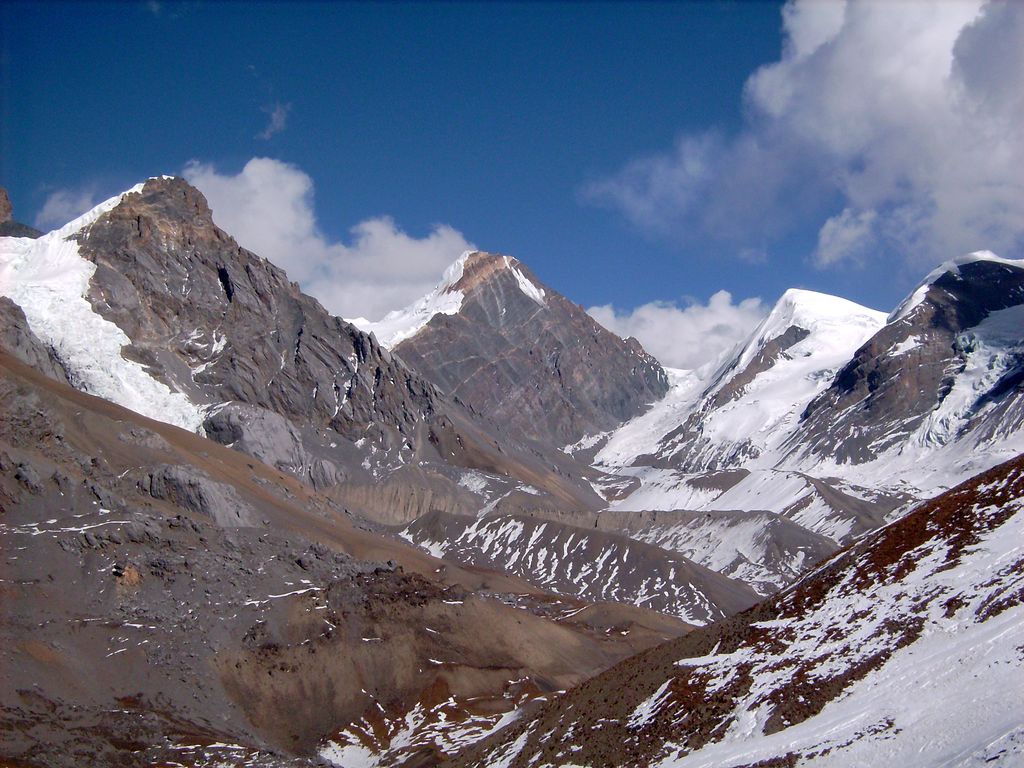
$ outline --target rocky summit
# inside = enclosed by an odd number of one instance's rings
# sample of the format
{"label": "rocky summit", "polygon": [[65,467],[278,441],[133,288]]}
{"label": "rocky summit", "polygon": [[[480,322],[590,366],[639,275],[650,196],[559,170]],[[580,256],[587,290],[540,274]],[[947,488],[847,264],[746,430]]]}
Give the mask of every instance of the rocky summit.
{"label": "rocky summit", "polygon": [[386,332],[396,354],[440,388],[475,410],[532,438],[560,446],[572,443],[587,435],[610,429],[637,415],[668,390],[667,378],[660,364],[645,352],[635,339],[622,340],[599,325],[580,307],[540,282],[526,265],[510,256],[471,251],[454,264],[434,295],[450,300],[443,311],[434,312],[419,328],[405,320],[417,317],[417,308],[437,302],[430,296],[368,328]]}
{"label": "rocky summit", "polygon": [[817,292],[789,289],[742,342],[710,368],[666,369],[634,340],[618,338],[514,257],[471,250],[454,259],[431,293],[375,322],[334,317],[280,269],[217,226],[205,196],[181,178],[150,178],[45,235],[15,223],[6,193],[0,202],[0,763],[21,766],[578,766],[1015,765],[1024,760],[1020,707],[1024,561],[1019,513],[1024,495],[1024,263],[979,250],[941,265],[889,314]]}

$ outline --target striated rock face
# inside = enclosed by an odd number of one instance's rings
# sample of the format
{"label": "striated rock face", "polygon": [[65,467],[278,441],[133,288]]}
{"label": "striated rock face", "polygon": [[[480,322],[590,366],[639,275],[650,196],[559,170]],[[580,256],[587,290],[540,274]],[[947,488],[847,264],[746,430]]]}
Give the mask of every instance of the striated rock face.
{"label": "striated rock face", "polygon": [[541,284],[524,264],[508,256],[477,252],[465,257],[461,277],[446,290],[463,294],[460,308],[452,314],[437,313],[415,334],[397,344],[395,351],[417,371],[476,411],[515,427],[527,436],[561,445],[572,443],[587,435],[608,430],[636,415],[669,389],[664,369],[633,339],[623,340],[601,327],[579,306]]}

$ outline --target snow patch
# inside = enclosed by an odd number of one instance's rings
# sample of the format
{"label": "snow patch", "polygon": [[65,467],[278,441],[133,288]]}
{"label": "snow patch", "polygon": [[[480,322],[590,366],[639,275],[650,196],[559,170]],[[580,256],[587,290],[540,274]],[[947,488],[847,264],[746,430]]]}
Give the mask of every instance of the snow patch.
{"label": "snow patch", "polygon": [[541,306],[545,306],[545,291],[534,284],[515,266],[511,262],[508,256],[504,256],[505,267],[510,270],[515,278],[520,289],[525,295]]}

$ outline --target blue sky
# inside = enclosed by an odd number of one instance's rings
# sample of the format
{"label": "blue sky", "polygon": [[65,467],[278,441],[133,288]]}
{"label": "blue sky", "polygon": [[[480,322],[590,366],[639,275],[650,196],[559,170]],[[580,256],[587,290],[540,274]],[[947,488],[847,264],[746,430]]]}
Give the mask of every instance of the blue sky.
{"label": "blue sky", "polygon": [[[723,322],[746,326],[788,286],[808,287],[888,309],[936,262],[981,247],[1021,258],[1022,187],[1006,169],[1023,156],[1010,124],[1019,116],[1020,8],[976,1],[932,6],[720,2],[639,4],[478,4],[9,3],[0,7],[3,53],[0,183],[8,187],[19,219],[44,225],[153,174],[189,172],[213,203],[215,218],[245,244],[284,264],[344,316],[377,313],[379,301],[412,299],[461,241],[520,257],[546,282],[586,306],[614,304],[604,320],[627,331],[661,334],[672,326],[645,328],[631,310],[656,301],[683,323],[722,289],[730,293]],[[262,205],[291,211],[267,233],[267,212],[243,194],[261,195]],[[307,256],[283,253],[289,228]],[[256,183],[293,192],[296,198],[268,197]],[[980,113],[985,140],[969,145],[963,136],[977,134]],[[914,57],[867,63],[902,49]],[[347,282],[380,299],[362,302]],[[993,195],[980,202],[964,188]]]}

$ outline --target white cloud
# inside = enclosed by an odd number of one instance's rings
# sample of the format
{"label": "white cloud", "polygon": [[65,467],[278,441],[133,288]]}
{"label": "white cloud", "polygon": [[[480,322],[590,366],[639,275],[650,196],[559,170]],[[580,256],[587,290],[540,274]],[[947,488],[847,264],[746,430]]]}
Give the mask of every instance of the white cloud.
{"label": "white cloud", "polygon": [[872,210],[856,213],[847,207],[838,215],[829,218],[819,230],[818,245],[815,254],[815,261],[821,266],[827,266],[845,260],[859,260],[866,256],[875,242],[873,226],[878,214]]}
{"label": "white cloud", "polygon": [[269,121],[264,130],[257,134],[256,138],[264,140],[268,140],[273,136],[283,131],[286,126],[289,113],[291,109],[291,103],[283,104],[279,102],[275,102],[272,106],[265,107],[261,110],[269,116]]}
{"label": "white cloud", "polygon": [[94,207],[98,202],[95,190],[91,188],[85,189],[58,189],[49,195],[34,220],[34,226],[38,229],[45,231],[62,226],[78,216]]}
{"label": "white cloud", "polygon": [[822,2],[818,0],[790,0],[782,11],[784,43],[781,59],[754,72],[745,85],[746,126],[734,137],[682,136],[671,152],[634,161],[613,176],[590,185],[584,192],[593,201],[618,209],[641,230],[653,235],[685,238],[695,234],[735,242],[737,252],[800,226],[820,229],[814,260],[820,267],[895,253],[916,262],[932,262],[981,248],[1017,255],[1024,244],[1024,101],[1024,4],[978,0],[949,0],[945,2]]}
{"label": "white cloud", "polygon": [[623,337],[633,336],[664,365],[677,368],[694,369],[716,360],[748,337],[755,327],[767,315],[767,309],[758,298],[748,298],[734,304],[730,293],[723,290],[712,295],[707,304],[691,303],[684,306],[669,302],[652,302],[628,311],[617,310],[610,305],[591,307],[587,312],[603,326]]}
{"label": "white cloud", "polygon": [[191,161],[182,174],[208,198],[216,223],[237,239],[240,244],[280,266],[309,293],[319,299],[330,312],[347,317],[380,318],[390,310],[402,308],[427,292],[435,285],[446,267],[472,245],[456,230],[446,225],[435,225],[427,237],[417,238],[404,233],[389,216],[370,219],[352,226],[350,243],[332,241],[319,230],[314,209],[314,187],[312,179],[298,167],[270,158],[252,158],[237,175],[222,174],[212,165]]}

